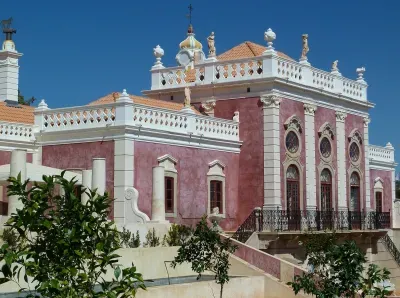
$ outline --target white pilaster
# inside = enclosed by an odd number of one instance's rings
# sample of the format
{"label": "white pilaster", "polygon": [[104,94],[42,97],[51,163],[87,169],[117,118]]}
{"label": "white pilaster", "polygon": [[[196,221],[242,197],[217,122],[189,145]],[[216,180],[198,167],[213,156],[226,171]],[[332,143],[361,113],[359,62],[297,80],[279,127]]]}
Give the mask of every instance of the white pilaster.
{"label": "white pilaster", "polygon": [[4,101],[7,100],[11,101],[18,102],[18,96],[19,74],[19,69],[18,60],[23,55],[15,51],[2,50],[0,53],[0,101]]}
{"label": "white pilaster", "polygon": [[369,133],[368,126],[369,128],[370,118],[365,116],[364,121],[364,137],[363,135],[364,141],[364,147],[365,155],[364,153],[365,159],[365,175],[364,173],[365,181],[366,201],[366,211],[370,211],[372,208],[371,200],[370,181],[370,177],[369,156]]}
{"label": "white pilaster", "polygon": [[306,170],[306,202],[307,210],[315,210],[317,206],[316,197],[316,170],[315,157],[316,159],[315,150],[315,112],[317,108],[315,105],[309,104],[304,104],[305,122],[305,136]]}
{"label": "white pilaster", "polygon": [[37,151],[32,153],[32,164],[37,165],[42,165],[42,146],[39,146],[37,150]]}
{"label": "white pilaster", "polygon": [[92,163],[92,188],[93,190],[97,189],[96,193],[97,192],[100,195],[104,195],[106,184],[106,162],[105,158],[93,158]]}
{"label": "white pilaster", "polygon": [[134,140],[125,139],[114,140],[114,212],[114,219],[116,223],[122,224],[136,222],[135,215],[131,212],[132,208],[127,205],[132,203],[125,200],[125,193],[128,188],[132,189],[134,185]]}
{"label": "white pilaster", "polygon": [[83,170],[82,173],[82,187],[86,189],[86,190],[81,196],[81,200],[82,204],[87,204],[85,203],[89,200],[89,196],[85,193],[88,192],[92,189],[92,170]]}
{"label": "white pilaster", "polygon": [[260,99],[263,104],[263,127],[264,149],[264,204],[263,208],[268,209],[274,209],[281,207],[281,185],[280,162],[280,119],[279,115],[280,99],[276,96],[270,95],[268,96],[262,96]]}
{"label": "white pilaster", "polygon": [[[23,183],[26,179],[26,161],[27,151],[25,150],[17,149],[12,151],[11,157],[10,170],[10,177],[14,177],[15,179],[20,173],[21,175],[21,180]],[[11,216],[12,213],[16,213],[17,208],[18,209],[22,209],[23,205],[21,201],[18,198],[18,196],[11,196],[7,199],[9,200],[8,205],[8,216]]]}
{"label": "white pilaster", "polygon": [[347,201],[347,187],[346,164],[346,144],[345,139],[346,141],[345,130],[345,119],[348,115],[345,113],[337,110],[336,115],[336,121],[337,143],[337,165],[338,187],[338,206],[339,210],[347,210],[348,206]]}
{"label": "white pilaster", "polygon": [[161,222],[165,222],[165,179],[164,181],[165,174],[165,170],[163,166],[155,166],[152,170],[153,175],[152,188],[152,214],[151,221]]}

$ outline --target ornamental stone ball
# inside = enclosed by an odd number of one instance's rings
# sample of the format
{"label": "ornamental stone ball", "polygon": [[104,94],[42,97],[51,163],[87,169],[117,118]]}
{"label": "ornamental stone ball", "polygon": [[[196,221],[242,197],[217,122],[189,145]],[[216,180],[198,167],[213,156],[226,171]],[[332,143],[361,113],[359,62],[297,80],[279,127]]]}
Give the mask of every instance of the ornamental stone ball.
{"label": "ornamental stone ball", "polygon": [[268,48],[272,49],[273,42],[276,38],[276,34],[273,32],[271,28],[269,28],[264,34],[264,39],[267,43],[268,44]]}

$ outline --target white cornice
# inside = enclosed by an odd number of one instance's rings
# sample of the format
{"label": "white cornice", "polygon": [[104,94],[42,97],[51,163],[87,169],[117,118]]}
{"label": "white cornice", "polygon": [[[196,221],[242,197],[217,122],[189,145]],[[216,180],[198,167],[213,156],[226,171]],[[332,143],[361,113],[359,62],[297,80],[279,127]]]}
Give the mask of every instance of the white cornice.
{"label": "white cornice", "polygon": [[109,141],[119,139],[129,139],[137,141],[141,141],[180,146],[210,150],[215,150],[229,152],[239,153],[242,142],[238,141],[234,141],[215,139],[193,134],[185,134],[133,126],[114,126],[109,127],[86,129],[81,129],[77,131],[68,131],[50,132],[42,134],[38,133],[36,135],[38,145],[52,145],[104,141]]}

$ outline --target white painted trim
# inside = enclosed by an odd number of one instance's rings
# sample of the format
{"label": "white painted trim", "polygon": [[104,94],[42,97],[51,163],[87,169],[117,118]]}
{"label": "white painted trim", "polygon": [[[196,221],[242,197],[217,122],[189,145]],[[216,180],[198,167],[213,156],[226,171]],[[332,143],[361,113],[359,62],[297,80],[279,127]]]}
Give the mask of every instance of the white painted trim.
{"label": "white painted trim", "polygon": [[168,154],[166,154],[156,159],[158,160],[158,164],[159,166],[163,166],[164,168],[164,177],[170,177],[174,179],[174,186],[173,184],[174,190],[173,194],[174,196],[173,201],[174,211],[175,212],[171,213],[166,212],[166,217],[172,217],[176,218],[177,216],[177,210],[178,202],[177,198],[178,188],[178,173],[175,167],[176,163],[177,163],[177,159]]}
{"label": "white painted trim", "polygon": [[284,201],[282,205],[282,209],[285,210],[287,209],[287,179],[286,177],[288,168],[292,165],[296,166],[297,169],[299,174],[299,210],[303,210],[304,202],[304,195],[303,197],[304,189],[304,180],[303,174],[304,166],[299,162],[298,158],[296,159],[292,159],[287,156],[286,160],[283,163],[284,194]]}
{"label": "white painted trim", "polygon": [[222,218],[226,218],[226,191],[225,176],[224,169],[225,167],[220,161],[216,160],[210,163],[209,164],[209,170],[207,174],[208,197],[207,210],[207,215],[209,215],[213,212],[210,210],[211,200],[211,191],[210,182],[214,180],[223,182],[222,183],[222,204],[223,210],[219,210],[220,215],[221,213]]}
{"label": "white painted trim", "polygon": [[359,183],[360,193],[360,198],[359,196],[360,204],[360,211],[362,211],[367,207],[365,206],[364,205],[364,177],[363,173],[360,169],[359,167],[353,166],[351,165],[348,170],[347,172],[348,178],[347,186],[348,192],[347,203],[347,207],[350,208],[351,192],[351,174],[355,172],[357,173],[360,179],[360,185]]}
{"label": "white painted trim", "polygon": [[317,168],[318,172],[319,182],[318,189],[320,204],[320,211],[321,209],[321,195],[322,197],[321,190],[321,174],[324,169],[326,169],[330,171],[332,182],[331,186],[332,188],[332,196],[331,200],[332,208],[336,209],[337,202],[336,197],[336,181],[335,176],[336,178],[336,172],[334,168],[331,163],[327,163],[321,162]]}

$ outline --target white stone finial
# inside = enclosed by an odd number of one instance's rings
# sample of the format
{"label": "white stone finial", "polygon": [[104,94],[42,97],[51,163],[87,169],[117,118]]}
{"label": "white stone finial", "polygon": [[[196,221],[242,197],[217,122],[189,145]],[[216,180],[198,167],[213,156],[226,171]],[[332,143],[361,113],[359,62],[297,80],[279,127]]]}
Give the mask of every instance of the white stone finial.
{"label": "white stone finial", "polygon": [[338,62],[340,61],[336,60],[332,63],[331,74],[332,74],[336,75],[341,76],[341,72],[340,74],[338,67]]}
{"label": "white stone finial", "polygon": [[49,108],[47,104],[44,99],[42,99],[39,104],[37,108],[34,110],[39,111],[49,110]]}
{"label": "white stone finial", "polygon": [[394,148],[390,142],[388,142],[385,147],[388,149],[394,149]]}
{"label": "white stone finial", "polygon": [[238,122],[239,122],[239,111],[236,111],[234,112],[233,121]]}
{"label": "white stone finial", "polygon": [[153,53],[156,58],[156,61],[153,67],[154,68],[164,68],[163,63],[162,65],[161,59],[164,55],[164,50],[158,45],[153,49]]}
{"label": "white stone finial", "polygon": [[125,90],[124,88],[120,96],[119,97],[115,97],[115,101],[118,102],[125,102],[129,103],[132,102],[131,98],[129,97],[129,93],[128,95],[126,88]]}
{"label": "white stone finial", "polygon": [[123,89],[122,95],[125,96],[129,95],[128,94],[126,89]]}
{"label": "white stone finial", "polygon": [[276,38],[276,34],[273,32],[271,28],[269,28],[264,34],[264,38],[268,45],[268,49],[270,50],[274,50],[273,46],[273,42]]}
{"label": "white stone finial", "polygon": [[357,68],[356,71],[358,75],[357,82],[364,82],[365,84],[365,81],[363,77],[365,71],[366,71],[365,67],[360,67],[362,68]]}

